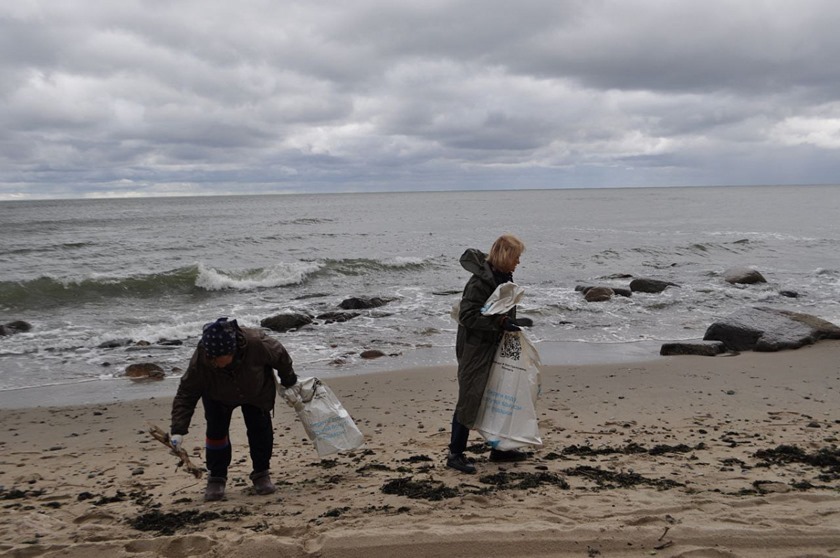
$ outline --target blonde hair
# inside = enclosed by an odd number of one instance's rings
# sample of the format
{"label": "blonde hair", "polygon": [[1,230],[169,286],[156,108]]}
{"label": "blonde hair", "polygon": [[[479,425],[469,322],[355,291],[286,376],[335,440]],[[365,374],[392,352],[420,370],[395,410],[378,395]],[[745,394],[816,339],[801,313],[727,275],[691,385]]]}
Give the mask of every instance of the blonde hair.
{"label": "blonde hair", "polygon": [[504,234],[497,239],[493,244],[488,255],[487,260],[494,268],[504,272],[511,271],[515,266],[516,260],[525,250],[525,245],[519,238],[511,234]]}

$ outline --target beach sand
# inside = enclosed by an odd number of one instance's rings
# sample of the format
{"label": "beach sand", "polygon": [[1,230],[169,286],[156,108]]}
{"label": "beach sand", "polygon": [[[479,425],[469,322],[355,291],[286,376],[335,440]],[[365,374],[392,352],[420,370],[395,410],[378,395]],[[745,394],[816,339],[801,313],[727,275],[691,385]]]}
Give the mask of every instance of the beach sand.
{"label": "beach sand", "polygon": [[[160,398],[85,406],[1,410],[0,553],[7,556],[119,557],[179,557],[312,556],[327,557],[546,556],[607,557],[654,556],[696,558],[757,557],[840,557],[840,341],[826,341],[794,351],[718,357],[659,357],[649,362],[543,367],[539,407],[544,445],[529,461],[517,464],[492,464],[474,434],[470,451],[480,472],[471,476],[446,469],[443,462],[457,389],[454,365],[330,379],[329,383],[367,437],[366,449],[320,460],[291,409],[277,402],[272,476],[279,489],[273,496],[252,495],[248,478],[250,462],[241,414],[235,413],[231,434],[234,456],[224,502],[203,503],[204,482],[175,467],[177,459],[148,434],[149,423],[167,429],[171,399]],[[203,465],[203,415],[199,407],[185,442],[196,463]]]}

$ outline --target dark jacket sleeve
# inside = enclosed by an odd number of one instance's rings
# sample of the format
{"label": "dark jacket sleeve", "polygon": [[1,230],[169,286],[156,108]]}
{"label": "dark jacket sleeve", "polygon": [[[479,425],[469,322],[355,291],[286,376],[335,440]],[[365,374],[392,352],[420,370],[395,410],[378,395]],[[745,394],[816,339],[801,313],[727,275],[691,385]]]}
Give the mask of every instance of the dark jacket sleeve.
{"label": "dark jacket sleeve", "polygon": [[177,392],[173,401],[170,433],[184,435],[188,433],[190,423],[197,403],[206,388],[205,383],[205,377],[198,363],[198,349],[193,354],[187,370],[181,378]]}
{"label": "dark jacket sleeve", "polygon": [[292,386],[298,381],[293,366],[293,362],[290,356],[282,344],[278,341],[262,332],[260,332],[261,341],[268,354],[268,364],[277,371],[281,381],[281,385],[288,387]]}
{"label": "dark jacket sleeve", "polygon": [[468,282],[465,287],[460,306],[459,317],[459,323],[469,330],[496,331],[501,331],[501,322],[500,317],[496,315],[486,316],[481,314],[481,310],[494,290],[484,283],[478,277],[473,276]]}

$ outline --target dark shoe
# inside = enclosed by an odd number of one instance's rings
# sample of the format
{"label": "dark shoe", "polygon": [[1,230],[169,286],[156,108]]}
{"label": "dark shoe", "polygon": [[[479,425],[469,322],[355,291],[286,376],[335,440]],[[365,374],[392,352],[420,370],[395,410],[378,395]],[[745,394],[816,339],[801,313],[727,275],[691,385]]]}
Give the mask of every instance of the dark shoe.
{"label": "dark shoe", "polygon": [[469,462],[463,453],[454,454],[449,452],[446,464],[447,467],[455,469],[468,474],[474,474],[476,470],[475,466]]}
{"label": "dark shoe", "polygon": [[204,501],[208,502],[213,501],[221,501],[225,494],[226,477],[214,477],[210,476],[208,480],[204,496]]}
{"label": "dark shoe", "polygon": [[500,450],[492,449],[489,458],[491,462],[517,462],[525,460],[528,458],[528,454],[514,450]]}
{"label": "dark shoe", "polygon": [[250,477],[253,483],[256,494],[261,495],[266,495],[273,494],[276,490],[276,488],[270,479],[269,471],[265,470],[258,473],[252,473]]}

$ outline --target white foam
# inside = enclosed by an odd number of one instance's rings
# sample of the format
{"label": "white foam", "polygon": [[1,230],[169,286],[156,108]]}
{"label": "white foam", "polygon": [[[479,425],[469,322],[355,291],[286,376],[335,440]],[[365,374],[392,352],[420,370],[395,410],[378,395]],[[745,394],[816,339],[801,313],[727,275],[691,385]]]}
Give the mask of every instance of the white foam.
{"label": "white foam", "polygon": [[296,262],[292,263],[281,263],[267,268],[235,273],[220,271],[206,266],[202,263],[197,263],[198,275],[195,282],[196,286],[209,291],[216,291],[228,289],[244,291],[261,288],[268,288],[299,284],[308,276],[321,268],[321,264],[309,262]]}

